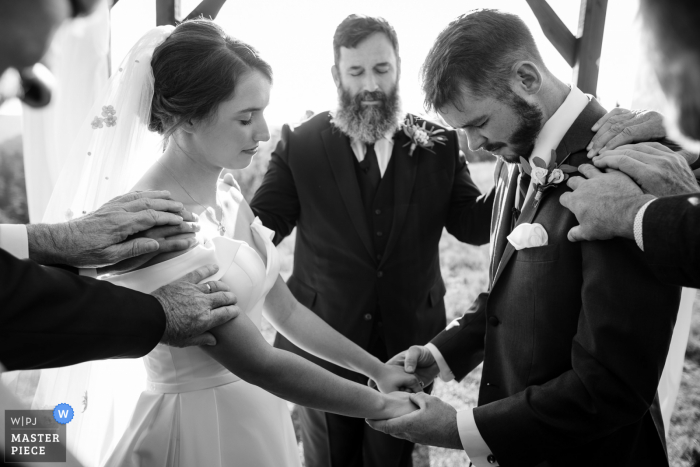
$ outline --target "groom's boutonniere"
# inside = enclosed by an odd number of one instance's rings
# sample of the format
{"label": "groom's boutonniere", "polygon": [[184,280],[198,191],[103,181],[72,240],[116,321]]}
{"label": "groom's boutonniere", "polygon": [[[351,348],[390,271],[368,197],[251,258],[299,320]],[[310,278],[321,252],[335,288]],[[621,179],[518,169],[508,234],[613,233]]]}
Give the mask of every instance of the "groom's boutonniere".
{"label": "groom's boutonniere", "polygon": [[525,158],[520,157],[521,165],[525,173],[531,176],[532,181],[535,185],[536,190],[534,207],[537,207],[545,191],[555,186],[568,179],[569,174],[578,171],[575,167],[564,164],[570,155],[569,153],[560,164],[556,165],[556,150],[551,150],[551,161],[548,167],[540,157],[534,157],[532,161],[534,166],[533,168]]}
{"label": "groom's boutonniere", "polygon": [[424,148],[433,153],[435,152],[430,149],[437,143],[444,145],[447,140],[446,136],[439,134],[444,132],[444,129],[428,129],[424,120],[421,126],[415,122],[413,115],[409,114],[402,125],[404,133],[409,137],[410,141],[404,145],[404,147],[410,145],[409,156],[412,156],[414,151],[417,146]]}

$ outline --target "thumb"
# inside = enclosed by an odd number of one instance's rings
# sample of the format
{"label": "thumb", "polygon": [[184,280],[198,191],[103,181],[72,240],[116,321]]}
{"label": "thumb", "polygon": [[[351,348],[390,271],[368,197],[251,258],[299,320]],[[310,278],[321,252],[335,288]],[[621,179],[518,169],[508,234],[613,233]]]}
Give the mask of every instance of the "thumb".
{"label": "thumb", "polygon": [[414,373],[417,366],[418,360],[421,354],[421,347],[417,346],[412,346],[407,350],[404,365],[404,371],[408,373]]}
{"label": "thumb", "polygon": [[210,332],[206,332],[196,336],[192,337],[184,341],[182,347],[193,346],[201,346],[205,345],[212,346],[216,345],[216,339]]}
{"label": "thumb", "polygon": [[421,393],[417,393],[409,394],[409,398],[413,404],[422,409],[426,407],[428,395],[423,392],[419,392]]}
{"label": "thumb", "polygon": [[580,225],[574,227],[570,229],[567,235],[568,241],[573,242],[584,241],[585,239],[583,235],[582,229]]}

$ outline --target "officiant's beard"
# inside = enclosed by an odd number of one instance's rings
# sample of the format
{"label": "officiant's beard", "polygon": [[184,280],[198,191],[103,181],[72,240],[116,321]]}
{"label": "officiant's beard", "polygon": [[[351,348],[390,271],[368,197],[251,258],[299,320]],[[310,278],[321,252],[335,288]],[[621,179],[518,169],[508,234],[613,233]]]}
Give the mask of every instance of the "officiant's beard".
{"label": "officiant's beard", "polygon": [[[340,91],[338,108],[333,118],[334,125],[352,139],[365,143],[373,143],[384,137],[387,132],[394,132],[399,126],[399,122],[403,119],[397,85],[387,94],[381,91],[363,91],[354,96],[344,87]],[[363,105],[363,101],[371,101],[379,101],[378,105]]]}
{"label": "officiant's beard", "polygon": [[509,139],[509,144],[502,143],[486,144],[482,148],[492,153],[506,146],[515,154],[509,154],[500,156],[508,163],[520,163],[520,157],[528,159],[533,150],[536,139],[540,132],[543,124],[543,115],[541,110],[536,106],[529,103],[515,93],[511,93],[508,104],[519,119],[518,126]]}

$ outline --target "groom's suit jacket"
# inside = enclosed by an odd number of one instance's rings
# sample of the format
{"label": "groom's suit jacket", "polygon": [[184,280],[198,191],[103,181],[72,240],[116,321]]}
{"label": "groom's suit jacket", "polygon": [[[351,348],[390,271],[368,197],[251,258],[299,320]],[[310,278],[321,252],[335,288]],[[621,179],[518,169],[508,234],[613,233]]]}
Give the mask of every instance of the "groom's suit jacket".
{"label": "groom's suit jacket", "polygon": [[162,307],[155,297],[113,285],[107,282],[79,276],[59,268],[42,266],[30,260],[20,260],[0,248],[0,363],[8,370],[65,366],[90,360],[113,358],[135,358],[145,355],[159,342],[165,329],[165,315]]}
{"label": "groom's suit jacket", "polygon": [[[483,244],[489,241],[489,222],[494,192],[482,196],[472,181],[464,157],[460,158],[457,136],[452,130],[442,133],[448,137],[445,145],[435,144],[432,152],[418,146],[410,157],[408,137],[400,130],[395,133],[393,149],[385,180],[393,169],[393,204],[385,211],[372,209],[371,216],[389,216],[390,231],[382,232],[386,241],[383,255],[379,259],[375,251],[376,233],[372,228],[362,199],[354,165],[356,161],[348,138],[331,124],[330,113],[323,112],[295,128],[285,125],[263,182],[250,204],[265,226],[276,231],[275,242],[279,242],[297,226],[293,274],[286,283],[296,298],[341,333],[367,350],[375,321],[381,320],[387,353],[391,356],[413,345],[427,341],[445,326],[444,285],[440,272],[438,244],[444,228],[464,243]],[[349,378],[352,374],[320,359],[315,359],[278,335],[276,346],[305,356],[323,366]]]}
{"label": "groom's suit jacket", "polygon": [[[545,193],[538,206],[530,195],[516,224],[540,223],[548,233],[548,245],[516,251],[506,238],[511,230],[511,211],[517,187],[517,166],[499,162],[496,167],[497,192],[492,223],[493,247],[490,292],[481,294],[468,312],[433,340],[457,379],[462,378],[484,360],[478,405],[473,411],[477,428],[501,466],[667,466],[664,432],[656,392],[672,334],[679,303],[680,288],[660,283],[633,240],[617,239],[606,241],[573,243],[567,240],[567,232],[578,223],[572,213],[560,205],[559,198],[568,188],[565,182]],[[558,163],[568,156],[566,163],[575,166],[588,162],[585,149],[592,136],[591,127],[606,111],[593,99],[574,122],[556,150]]]}

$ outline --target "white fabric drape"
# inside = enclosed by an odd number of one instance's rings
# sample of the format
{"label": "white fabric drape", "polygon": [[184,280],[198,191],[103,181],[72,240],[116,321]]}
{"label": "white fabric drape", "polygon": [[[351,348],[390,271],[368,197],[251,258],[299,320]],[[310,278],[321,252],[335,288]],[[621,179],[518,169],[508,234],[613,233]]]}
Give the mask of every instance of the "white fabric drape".
{"label": "white fabric drape", "polygon": [[58,176],[80,126],[109,77],[110,18],[108,1],[102,0],[94,14],[64,24],[58,32],[44,61],[53,74],[56,81],[51,103],[43,109],[33,109],[23,105],[23,128],[24,166],[30,222],[35,223],[41,221]]}

